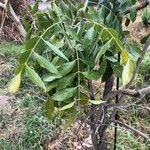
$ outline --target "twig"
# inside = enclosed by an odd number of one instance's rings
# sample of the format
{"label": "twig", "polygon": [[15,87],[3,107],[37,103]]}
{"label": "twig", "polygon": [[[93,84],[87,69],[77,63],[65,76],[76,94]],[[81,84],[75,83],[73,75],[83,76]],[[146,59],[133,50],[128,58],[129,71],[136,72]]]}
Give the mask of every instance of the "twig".
{"label": "twig", "polygon": [[126,89],[118,90],[118,94],[123,94],[135,97],[143,97],[148,94],[150,94],[150,86],[148,87],[137,90]]}
{"label": "twig", "polygon": [[130,130],[136,133],[146,139],[150,140],[149,136],[148,136],[140,131],[132,127],[117,120],[112,120],[112,122],[119,124],[121,126],[125,127],[125,128]]}
{"label": "twig", "polygon": [[5,9],[5,4],[4,4],[0,2],[0,7],[4,9]]}
{"label": "twig", "polygon": [[15,23],[22,36],[25,38],[26,34],[26,32],[18,16],[17,16],[10,3],[9,0],[5,0],[5,4],[4,4],[0,2],[0,7],[4,9],[6,13],[10,14],[11,18]]}
{"label": "twig", "polygon": [[25,38],[26,34],[26,32],[19,18],[16,14],[11,5],[10,3],[9,5],[9,12],[11,16],[12,20],[14,20],[14,21],[22,36]]}

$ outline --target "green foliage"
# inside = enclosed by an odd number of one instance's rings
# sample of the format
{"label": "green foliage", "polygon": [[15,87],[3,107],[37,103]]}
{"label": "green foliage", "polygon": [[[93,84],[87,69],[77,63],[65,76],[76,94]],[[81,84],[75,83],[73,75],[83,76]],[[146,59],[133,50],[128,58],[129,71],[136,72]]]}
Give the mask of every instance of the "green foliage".
{"label": "green foliage", "polygon": [[143,23],[144,23],[144,25],[148,26],[150,23],[150,8],[148,7],[144,8],[144,10],[142,11],[142,15],[141,15]]}
{"label": "green foliage", "polygon": [[[56,107],[68,114],[74,112],[80,114],[79,104],[81,97],[82,89],[87,89],[87,80],[96,80],[101,79],[105,82],[113,73],[116,77],[121,76],[125,64],[132,58],[133,53],[132,51],[128,51],[124,45],[129,45],[128,43],[124,43],[123,38],[125,35],[122,29],[122,19],[120,15],[123,9],[131,6],[134,1],[127,2],[119,0],[115,2],[115,9],[111,1],[104,3],[100,1],[100,7],[96,10],[92,5],[84,6],[84,4],[69,0],[62,1],[53,1],[51,8],[47,13],[39,12],[37,10],[37,4],[30,10],[35,20],[30,22],[30,28],[28,30],[27,37],[25,42],[26,52],[23,53],[20,58],[19,64],[16,70],[16,74],[22,74],[25,72],[33,82],[47,92],[48,99],[45,108],[49,109],[50,101]],[[136,13],[133,9],[130,14],[130,20],[135,21],[136,17]],[[122,63],[117,63],[116,55],[121,52]],[[95,101],[94,104],[100,104],[102,101]],[[128,73],[130,68],[125,67],[125,68]],[[87,103],[92,103],[89,97]],[[35,68],[35,64],[39,65],[38,69]],[[47,110],[49,113],[54,111]],[[131,80],[133,72],[132,73],[130,77]],[[123,81],[125,75],[123,73]],[[34,32],[31,33],[31,28]],[[131,71],[134,72],[135,68]],[[73,111],[67,111],[71,109]]]}
{"label": "green foliage", "polygon": [[[18,94],[15,97],[15,101],[11,101],[12,110],[11,114],[5,115],[6,114],[1,115],[0,119],[2,126],[2,134],[6,129],[6,136],[9,128],[9,133],[13,130],[12,126],[13,126],[15,120],[15,126],[18,130],[19,136],[15,135],[16,136],[3,137],[2,135],[0,142],[0,149],[5,150],[17,150],[21,149],[26,150],[30,149],[32,150],[43,149],[44,142],[45,144],[48,139],[53,139],[56,129],[57,123],[56,125],[56,120],[54,121],[47,120],[43,115],[43,110],[46,117],[51,118],[57,113],[56,108],[54,112],[54,101],[52,101],[48,97],[43,107],[43,102],[45,100],[45,96],[42,95],[39,89],[31,84],[26,80],[22,79],[22,87]],[[126,132],[120,127],[118,127],[118,134],[119,137],[116,139],[118,140],[117,147],[119,149],[149,149],[149,143],[147,143],[142,139],[133,134],[128,131]],[[16,56],[23,48],[23,46],[10,43],[1,44],[2,54],[9,55],[8,61],[12,61],[9,63],[15,65],[16,61]],[[140,120],[135,114],[128,113],[130,118],[129,120],[125,114],[123,119],[133,123],[137,127],[134,127],[143,131],[147,130],[149,125],[149,117],[147,114],[147,119],[142,117]],[[47,88],[55,88],[58,83],[61,89],[69,85],[71,80],[74,79],[76,73],[74,74],[68,73],[57,82],[57,79],[47,84]],[[113,69],[116,65],[118,69],[118,64],[116,64],[117,60],[114,56],[108,56],[103,57],[103,60],[100,60],[101,67],[98,71],[103,74],[106,68],[107,62],[108,60],[114,63],[112,67]],[[149,75],[149,59],[150,55],[147,53],[138,71],[142,74],[143,78],[146,74]],[[10,78],[10,74],[7,76],[5,73],[5,77],[1,76],[0,81],[0,95],[3,94],[2,90]],[[75,122],[77,115],[72,114],[72,115],[69,114],[65,124],[64,129],[67,129],[71,124]],[[85,107],[89,102],[89,98],[87,94],[82,93],[83,91],[80,94],[80,102],[81,106]],[[71,108],[74,107],[75,102],[68,102],[60,106],[60,109],[72,106]],[[103,101],[97,100],[94,101],[90,100],[90,103],[95,103],[95,105],[99,105]],[[55,64],[57,57],[51,63]],[[34,64],[34,62],[30,60],[30,64]],[[48,70],[45,68],[41,67],[44,71]],[[15,55],[10,58],[10,54],[12,56],[13,53]],[[45,55],[41,57],[47,58],[47,56]],[[76,65],[76,61],[72,66]],[[141,110],[135,109],[138,111],[142,112]],[[68,110],[61,110],[63,111],[69,111]],[[35,57],[33,54],[33,60]],[[90,64],[89,62],[85,64]],[[10,131],[9,127],[12,129]]]}

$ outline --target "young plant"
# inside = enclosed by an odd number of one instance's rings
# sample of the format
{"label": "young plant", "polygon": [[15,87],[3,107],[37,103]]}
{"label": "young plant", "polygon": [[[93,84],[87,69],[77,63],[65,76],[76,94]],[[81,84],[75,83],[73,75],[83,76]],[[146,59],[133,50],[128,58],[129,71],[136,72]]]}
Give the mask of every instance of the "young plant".
{"label": "young plant", "polygon": [[[25,45],[26,51],[22,53],[19,60],[19,64],[16,68],[15,73],[16,74],[9,87],[10,91],[15,92],[18,90],[21,78],[25,74],[38,86],[45,92],[47,93],[47,100],[44,105],[45,113],[49,118],[53,118],[56,114],[65,117],[68,122],[72,123],[77,119],[84,119],[91,126],[92,134],[92,141],[95,149],[103,149],[109,146],[103,141],[107,141],[106,130],[109,126],[117,111],[115,107],[111,110],[109,106],[114,103],[113,99],[107,97],[112,90],[114,83],[113,78],[122,76],[123,82],[123,86],[126,87],[133,77],[136,67],[136,62],[139,55],[134,54],[138,54],[135,49],[124,40],[125,35],[122,29],[122,8],[132,6],[132,3],[123,2],[119,0],[114,3],[112,2],[98,3],[96,9],[90,2],[85,4],[69,0],[65,0],[61,1],[52,1],[51,8],[48,12],[40,12],[35,9],[37,4],[31,9],[32,19],[30,22],[26,22],[27,35],[26,36]],[[102,80],[105,84],[103,96],[98,97],[93,88],[93,81]],[[135,21],[135,11],[130,14],[131,21]],[[118,61],[118,56],[121,56],[121,61]]]}

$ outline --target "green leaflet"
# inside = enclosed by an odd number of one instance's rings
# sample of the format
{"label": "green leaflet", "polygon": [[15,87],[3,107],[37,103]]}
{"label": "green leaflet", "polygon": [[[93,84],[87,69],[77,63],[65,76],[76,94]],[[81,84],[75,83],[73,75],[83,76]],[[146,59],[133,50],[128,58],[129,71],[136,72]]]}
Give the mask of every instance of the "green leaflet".
{"label": "green leaflet", "polygon": [[57,66],[55,66],[46,59],[43,57],[35,53],[36,54],[34,54],[36,59],[40,65],[41,67],[45,68],[50,72],[56,74],[58,73],[58,71],[56,67]]}
{"label": "green leaflet", "polygon": [[37,73],[32,69],[28,66],[26,66],[25,70],[26,68],[26,72],[28,76],[33,82],[34,83],[46,91],[46,88],[43,82]]}
{"label": "green leaflet", "polygon": [[42,39],[47,45],[47,47],[48,45],[50,49],[56,54],[62,58],[68,61],[68,58],[61,52],[63,51],[61,51],[56,47],[50,43],[51,42],[45,41],[42,37]]}
{"label": "green leaflet", "polygon": [[66,105],[59,109],[62,111],[66,110],[67,109],[72,108],[74,106],[75,102],[72,102]]}
{"label": "green leaflet", "polygon": [[60,74],[53,74],[49,75],[50,74],[46,75],[43,77],[43,81],[46,82],[51,82],[57,79],[59,79],[63,76]]}
{"label": "green leaflet", "polygon": [[19,74],[20,73],[24,70],[25,66],[25,64],[19,64],[15,69],[15,75]]}
{"label": "green leaflet", "polygon": [[62,76],[63,76],[69,73],[70,71],[71,73],[71,71],[74,67],[76,64],[76,60],[70,62],[68,62],[62,65],[58,68],[58,70]]}
{"label": "green leaflet", "polygon": [[87,47],[93,43],[94,39],[95,31],[93,26],[89,29],[88,30],[85,35],[83,41],[83,42],[85,46],[86,47]]}
{"label": "green leaflet", "polygon": [[39,3],[37,0],[32,9],[32,14],[34,14],[38,11]]}
{"label": "green leaflet", "polygon": [[104,71],[102,78],[102,82],[104,82],[109,78],[110,78],[113,73],[113,70],[109,62],[107,60],[107,65],[105,69],[105,73]]}
{"label": "green leaflet", "polygon": [[39,38],[40,37],[33,37],[31,38],[25,42],[25,48],[26,50],[30,50],[34,47],[37,42]]}
{"label": "green leaflet", "polygon": [[124,67],[122,74],[123,86],[127,85],[131,80],[133,76],[134,72],[136,68],[136,62],[132,59],[129,58],[127,63]]}
{"label": "green leaflet", "polygon": [[110,12],[106,18],[106,21],[107,25],[111,25],[113,21],[114,17],[112,12],[110,10]]}
{"label": "green leaflet", "polygon": [[130,12],[130,18],[133,23],[136,19],[137,13],[137,12],[135,8],[133,6]]}
{"label": "green leaflet", "polygon": [[106,44],[101,47],[97,55],[96,54],[95,63],[98,63],[99,60],[102,55],[105,54],[105,53],[111,46],[112,39],[110,39]]}
{"label": "green leaflet", "polygon": [[69,35],[74,39],[78,41],[79,39],[78,35],[75,30],[70,27],[66,25],[66,29]]}
{"label": "green leaflet", "polygon": [[74,96],[75,95],[77,91],[77,87],[72,87],[74,88],[69,88],[61,90],[55,93],[51,98],[55,101],[63,101]]}
{"label": "green leaflet", "polygon": [[88,72],[82,72],[82,74],[83,74],[85,78],[92,80],[98,80],[100,77],[101,76],[99,72],[97,71],[90,71]]}
{"label": "green leaflet", "polygon": [[59,80],[58,84],[58,88],[61,89],[70,85],[71,85],[73,78],[74,80],[75,74],[70,74],[66,76],[65,76]]}
{"label": "green leaflet", "polygon": [[27,60],[29,56],[31,53],[32,52],[28,50],[24,52],[20,55],[19,62],[19,64],[24,64]]}
{"label": "green leaflet", "polygon": [[46,86],[46,92],[48,92],[52,90],[53,88],[57,87],[58,83],[58,80],[51,82]]}
{"label": "green leaflet", "polygon": [[43,80],[46,82],[50,82],[55,80],[56,79],[60,79],[61,78],[70,72],[71,72],[71,71],[75,65],[76,63],[76,61],[73,61],[66,63],[62,65],[58,68],[59,74],[52,74],[48,75],[50,74],[44,76]]}
{"label": "green leaflet", "polygon": [[117,64],[113,67],[113,72],[116,77],[121,77],[123,69],[123,68],[119,63]]}
{"label": "green leaflet", "polygon": [[101,40],[104,42],[109,40],[112,39],[111,45],[114,46],[115,46],[115,51],[118,51],[116,52],[121,51],[126,51],[124,47],[122,42],[121,41],[118,36],[118,32],[117,34],[116,30],[112,29],[113,28],[108,28],[103,25],[99,23],[95,23],[95,28],[100,35]]}
{"label": "green leaflet", "polygon": [[105,57],[103,57],[103,59],[101,63],[100,62],[100,67],[98,71],[99,72],[99,76],[101,76],[105,73],[107,66],[107,62]]}

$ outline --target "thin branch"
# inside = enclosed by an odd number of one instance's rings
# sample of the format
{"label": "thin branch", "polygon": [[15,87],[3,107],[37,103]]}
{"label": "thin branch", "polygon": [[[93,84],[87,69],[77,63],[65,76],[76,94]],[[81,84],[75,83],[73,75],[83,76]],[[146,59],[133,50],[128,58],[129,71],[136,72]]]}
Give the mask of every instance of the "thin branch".
{"label": "thin branch", "polygon": [[26,34],[26,32],[19,18],[13,9],[10,3],[9,5],[9,12],[11,15],[12,20],[14,20],[16,24],[16,25],[18,28],[22,36],[25,38]]}
{"label": "thin branch", "polygon": [[118,90],[118,94],[122,93],[123,94],[135,97],[143,97],[148,94],[150,94],[150,86],[148,87],[137,90],[133,90],[127,89]]}
{"label": "thin branch", "polygon": [[5,11],[7,12],[9,10],[9,6],[10,0],[5,0]]}
{"label": "thin branch", "polygon": [[0,7],[4,9],[5,9],[5,4],[4,4],[0,2]]}
{"label": "thin branch", "polygon": [[122,89],[114,91],[113,91],[108,95],[106,96],[104,100],[107,101],[109,99],[114,97],[118,95],[126,95],[138,98],[142,98],[146,96],[148,94],[150,94],[150,86],[148,87],[137,90],[126,89]]}
{"label": "thin branch", "polygon": [[139,135],[146,139],[150,140],[149,136],[148,136],[140,131],[136,129],[129,125],[123,123],[117,120],[112,120],[112,122],[119,124],[121,126],[125,127],[125,128],[130,130]]}

